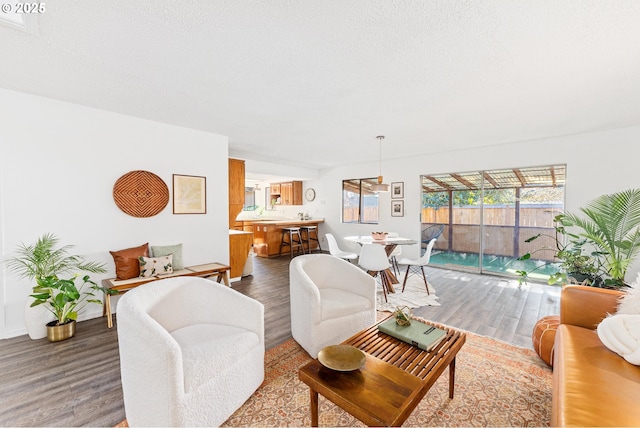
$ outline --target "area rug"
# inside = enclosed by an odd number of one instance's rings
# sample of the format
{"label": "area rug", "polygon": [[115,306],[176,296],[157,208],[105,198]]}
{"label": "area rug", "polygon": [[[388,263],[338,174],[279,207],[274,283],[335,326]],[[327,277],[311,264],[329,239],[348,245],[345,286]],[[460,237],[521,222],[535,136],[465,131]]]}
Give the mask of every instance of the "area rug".
{"label": "area rug", "polygon": [[[404,426],[550,426],[552,376],[551,371],[533,351],[517,347],[489,338],[467,333],[467,341],[457,356],[455,395],[451,401],[448,397],[448,370],[442,375],[404,424]],[[283,344],[268,351],[265,358],[266,370],[266,381],[249,400],[225,422],[224,426],[277,427],[310,425],[309,388],[298,379],[297,369],[312,358],[291,338]],[[319,422],[321,426],[364,426],[359,421],[321,396],[319,400]]]}
{"label": "area rug", "polygon": [[[457,356],[455,394],[453,399],[448,399],[448,370],[441,376],[403,425],[424,427],[513,426],[550,426],[552,377],[551,371],[532,350],[513,346],[487,337],[467,333],[467,341]],[[223,426],[277,427],[310,426],[309,388],[298,379],[297,369],[312,359],[292,338],[284,343],[267,351],[265,357],[265,380],[252,397],[225,422]],[[321,396],[319,400],[319,422],[321,426],[364,426],[361,422]],[[126,420],[117,427],[128,427]]]}
{"label": "area rug", "polygon": [[409,276],[404,292],[402,292],[402,282],[405,275],[401,275],[400,283],[394,285],[395,293],[391,293],[387,294],[387,301],[385,301],[384,295],[380,286],[378,286],[377,305],[377,310],[384,311],[393,312],[397,306],[406,306],[410,308],[416,308],[424,306],[441,306],[437,300],[436,291],[429,282],[429,294],[428,294],[423,280],[421,275],[413,275]]}

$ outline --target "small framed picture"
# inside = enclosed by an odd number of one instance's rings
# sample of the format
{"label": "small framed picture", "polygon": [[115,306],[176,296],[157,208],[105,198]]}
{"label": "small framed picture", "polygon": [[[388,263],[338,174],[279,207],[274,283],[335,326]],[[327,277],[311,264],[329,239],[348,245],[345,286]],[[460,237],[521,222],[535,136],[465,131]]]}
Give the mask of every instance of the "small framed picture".
{"label": "small framed picture", "polygon": [[391,185],[391,198],[394,199],[400,199],[404,198],[404,182],[392,182]]}
{"label": "small framed picture", "polygon": [[392,209],[391,215],[394,217],[403,217],[404,215],[404,202],[405,201],[401,200],[394,201],[391,201],[391,211]]}
{"label": "small framed picture", "polygon": [[194,176],[173,174],[173,214],[206,214],[206,177],[200,176]]}

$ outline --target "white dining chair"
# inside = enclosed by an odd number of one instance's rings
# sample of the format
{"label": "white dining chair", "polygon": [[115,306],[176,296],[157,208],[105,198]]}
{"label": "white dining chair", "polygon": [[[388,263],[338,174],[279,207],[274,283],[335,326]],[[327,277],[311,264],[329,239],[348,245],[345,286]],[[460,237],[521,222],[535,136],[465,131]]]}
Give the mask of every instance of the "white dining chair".
{"label": "white dining chair", "polygon": [[410,271],[411,269],[411,274],[421,272],[428,295],[430,294],[426,277],[424,266],[428,265],[429,263],[432,250],[437,238],[435,238],[428,242],[427,248],[424,254],[420,257],[416,259],[403,258],[397,262],[401,265],[407,265],[407,269],[404,277],[402,292],[404,292],[408,276],[410,275]]}
{"label": "white dining chair", "polygon": [[350,262],[358,258],[358,256],[356,253],[344,251],[339,247],[337,242],[334,236],[330,233],[326,233],[325,236],[329,246],[329,251],[331,255],[344,259]]}
{"label": "white dining chair", "polygon": [[388,302],[387,297],[387,292],[391,286],[388,276],[383,272],[391,267],[387,254],[383,245],[373,243],[371,244],[363,244],[358,262],[359,266],[361,267],[374,277],[379,277],[383,291],[385,302]]}
{"label": "white dining chair", "polygon": [[[402,249],[400,245],[396,245],[392,252],[389,255],[389,260],[392,267],[396,276],[400,274],[398,263],[398,257],[402,254]],[[398,238],[399,234],[395,232],[389,232],[387,236],[389,238]]]}

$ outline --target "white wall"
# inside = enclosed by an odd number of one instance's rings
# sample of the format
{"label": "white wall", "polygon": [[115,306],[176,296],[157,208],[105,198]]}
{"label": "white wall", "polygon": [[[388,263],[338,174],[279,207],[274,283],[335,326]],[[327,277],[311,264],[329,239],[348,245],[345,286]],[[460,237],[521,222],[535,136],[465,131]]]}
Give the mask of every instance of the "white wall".
{"label": "white wall", "polygon": [[[114,276],[114,263],[108,251],[137,246],[147,242],[151,245],[167,245],[182,242],[186,265],[217,261],[228,263],[228,176],[227,171],[228,137],[164,124],[15,92],[0,89],[0,224],[0,259],[9,258],[20,241],[29,244],[46,232],[56,233],[63,243],[75,245],[74,252],[107,264],[109,271],[106,275],[91,275],[95,281]],[[169,188],[170,200],[166,208],[156,216],[148,218],[135,218],[124,213],[115,205],[112,195],[113,185],[118,178],[131,170],[147,170],[161,177]],[[2,269],[0,273],[0,337],[10,337],[25,333],[23,317],[24,307],[32,284]],[[172,174],[198,175],[207,177],[207,215],[172,215]],[[100,316],[102,307],[91,304],[82,318]]]}
{"label": "white wall", "polygon": [[[559,163],[567,165],[566,199],[567,210],[575,212],[587,202],[602,194],[640,187],[640,177],[637,166],[640,158],[640,126],[602,132],[597,132],[518,143],[497,145],[482,149],[445,152],[433,155],[391,160],[383,159],[382,170],[385,183],[404,182],[404,217],[391,217],[389,192],[380,195],[380,225],[341,224],[341,184],[343,179],[377,176],[378,163],[359,164],[321,171],[319,179],[305,182],[305,187],[310,186],[316,188],[317,198],[313,203],[306,203],[305,209],[325,218],[325,222],[320,228],[321,235],[329,231],[338,237],[352,235],[367,234],[375,230],[397,231],[403,236],[420,239],[420,175],[492,169],[546,165]],[[419,246],[403,247],[403,253],[411,257],[418,257]],[[634,279],[639,267],[637,263],[628,273],[627,280]],[[339,244],[347,250],[350,244],[339,239]]]}

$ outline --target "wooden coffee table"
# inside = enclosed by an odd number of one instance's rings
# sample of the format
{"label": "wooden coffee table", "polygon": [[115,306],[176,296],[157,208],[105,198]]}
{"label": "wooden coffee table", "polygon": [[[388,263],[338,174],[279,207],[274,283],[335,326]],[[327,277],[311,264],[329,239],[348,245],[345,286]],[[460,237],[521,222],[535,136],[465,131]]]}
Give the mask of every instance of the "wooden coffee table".
{"label": "wooden coffee table", "polygon": [[357,334],[342,343],[356,347],[365,352],[366,358],[364,365],[358,370],[346,372],[335,371],[325,367],[316,359],[301,367],[299,371],[299,379],[310,387],[312,426],[318,426],[318,393],[369,426],[401,426],[447,367],[449,367],[449,398],[453,398],[455,375],[455,357],[465,342],[466,337],[463,332],[421,319],[414,319],[414,322],[422,322],[445,329],[447,333],[444,339],[431,351],[425,351],[378,331],[377,324]]}

